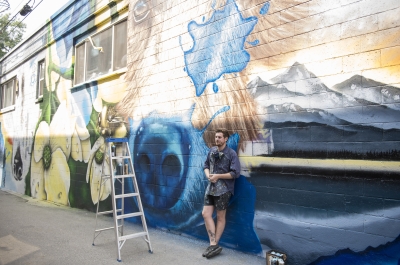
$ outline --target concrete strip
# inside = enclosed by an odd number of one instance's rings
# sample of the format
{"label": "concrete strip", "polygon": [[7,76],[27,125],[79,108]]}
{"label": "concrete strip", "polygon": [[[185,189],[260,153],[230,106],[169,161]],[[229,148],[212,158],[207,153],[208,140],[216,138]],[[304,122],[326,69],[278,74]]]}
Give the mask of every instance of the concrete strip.
{"label": "concrete strip", "polygon": [[30,245],[18,240],[11,235],[6,235],[8,236],[1,237],[0,240],[0,263],[1,265],[5,265],[10,263],[18,259],[36,251],[40,249],[36,247],[31,245]]}

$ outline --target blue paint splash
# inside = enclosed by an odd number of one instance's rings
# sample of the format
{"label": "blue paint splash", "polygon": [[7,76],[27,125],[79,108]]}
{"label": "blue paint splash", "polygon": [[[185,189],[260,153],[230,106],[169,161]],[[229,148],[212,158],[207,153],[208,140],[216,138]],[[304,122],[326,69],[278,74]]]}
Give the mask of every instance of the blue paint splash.
{"label": "blue paint splash", "polygon": [[217,93],[219,89],[218,85],[215,83],[213,83],[213,89],[214,93]]}
{"label": "blue paint splash", "polygon": [[264,4],[260,11],[260,14],[263,15],[267,14],[267,11],[268,13],[270,7],[270,3],[268,2]]}
{"label": "blue paint splash", "polygon": [[65,34],[84,19],[85,16],[81,14],[90,13],[91,5],[92,5],[90,0],[85,0],[81,1],[78,1],[72,5],[67,8],[61,13],[58,12],[51,16],[52,26],[52,31],[53,37],[56,41],[56,48],[57,54],[60,59],[60,64],[59,72],[64,73],[70,66],[72,52],[74,45],[74,40],[75,36],[82,34],[82,32],[86,32],[89,24],[87,24],[78,29],[73,31],[72,34]]}
{"label": "blue paint splash", "polygon": [[230,106],[225,106],[223,107],[216,112],[211,118],[207,124],[201,131],[202,135],[206,129],[209,125],[216,117],[217,116],[222,113],[227,111],[230,110]]}
{"label": "blue paint splash", "polygon": [[214,9],[215,11],[216,1],[214,0],[213,1],[211,5],[212,9]]}
{"label": "blue paint splash", "polygon": [[189,50],[184,52],[185,63],[188,75],[192,79],[196,89],[196,96],[200,96],[204,91],[208,83],[212,83],[226,73],[240,72],[246,67],[250,59],[250,55],[244,48],[244,44],[247,37],[253,30],[258,21],[256,17],[243,18],[234,0],[228,0],[223,10],[216,10],[208,21],[203,24],[198,24],[192,20],[188,25],[188,31],[193,40],[193,47]]}
{"label": "blue paint splash", "polygon": [[255,46],[259,44],[259,40],[256,40],[251,42],[249,41],[246,42],[253,46]]}

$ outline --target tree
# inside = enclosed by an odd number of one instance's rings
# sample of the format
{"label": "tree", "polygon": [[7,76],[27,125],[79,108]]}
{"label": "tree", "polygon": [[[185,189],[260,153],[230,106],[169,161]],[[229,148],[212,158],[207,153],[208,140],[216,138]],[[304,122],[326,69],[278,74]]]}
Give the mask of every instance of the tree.
{"label": "tree", "polygon": [[26,28],[26,24],[13,17],[9,14],[0,15],[0,59],[9,51],[21,41]]}

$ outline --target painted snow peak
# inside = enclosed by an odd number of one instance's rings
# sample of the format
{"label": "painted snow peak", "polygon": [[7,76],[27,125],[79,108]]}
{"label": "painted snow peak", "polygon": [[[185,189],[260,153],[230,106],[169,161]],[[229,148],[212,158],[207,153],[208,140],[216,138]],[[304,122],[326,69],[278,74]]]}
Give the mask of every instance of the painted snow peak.
{"label": "painted snow peak", "polygon": [[[186,71],[191,78],[196,88],[196,96],[200,96],[204,91],[208,83],[214,82],[224,74],[238,72],[242,71],[247,65],[250,59],[250,55],[244,48],[244,44],[248,35],[251,33],[258,20],[256,17],[243,18],[234,0],[228,0],[225,6],[222,10],[216,10],[210,19],[203,24],[198,24],[192,20],[188,25],[188,31],[193,39],[193,47],[189,50],[184,52]],[[218,91],[214,85],[214,92]]]}

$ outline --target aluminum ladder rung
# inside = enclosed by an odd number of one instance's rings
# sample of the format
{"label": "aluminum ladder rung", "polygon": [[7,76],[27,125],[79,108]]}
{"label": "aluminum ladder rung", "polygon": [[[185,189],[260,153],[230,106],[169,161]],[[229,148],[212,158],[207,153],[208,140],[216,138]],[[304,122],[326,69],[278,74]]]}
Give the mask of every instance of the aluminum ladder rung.
{"label": "aluminum ladder rung", "polygon": [[135,174],[127,174],[125,175],[119,175],[112,177],[115,179],[124,178],[135,177]]}
{"label": "aluminum ladder rung", "polygon": [[[99,212],[96,214],[101,215],[105,214],[109,214],[113,213],[113,210],[111,210],[107,211]],[[117,209],[116,212],[119,213],[117,212],[122,212],[122,209]]]}
{"label": "aluminum ladder rung", "polygon": [[119,237],[119,241],[125,240],[129,239],[134,238],[145,236],[147,235],[147,232],[138,232],[140,233],[128,234],[130,235],[121,236]]}
{"label": "aluminum ladder rung", "polygon": [[119,215],[116,217],[118,220],[132,217],[142,216],[143,214],[143,212],[134,212],[136,213],[131,213],[127,214]]}
{"label": "aluminum ladder rung", "polygon": [[127,193],[125,194],[115,195],[116,200],[117,199],[121,198],[132,197],[139,196],[139,193]]}
{"label": "aluminum ladder rung", "polygon": [[113,160],[118,159],[130,159],[130,157],[128,156],[111,156],[112,161]]}
{"label": "aluminum ladder rung", "polygon": [[[100,232],[112,229],[114,229],[114,226],[106,228],[104,228],[95,230],[95,232]],[[118,226],[119,228],[123,226],[121,225]]]}

